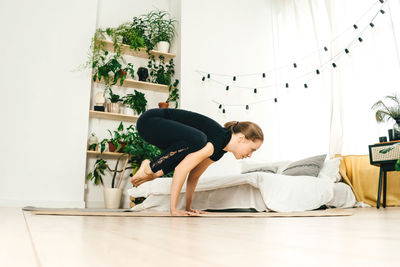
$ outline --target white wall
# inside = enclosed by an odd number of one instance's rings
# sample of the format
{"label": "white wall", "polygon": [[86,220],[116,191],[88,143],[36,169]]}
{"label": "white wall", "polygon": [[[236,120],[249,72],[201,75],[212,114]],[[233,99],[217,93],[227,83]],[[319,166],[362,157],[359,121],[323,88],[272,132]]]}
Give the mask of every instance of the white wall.
{"label": "white wall", "polygon": [[[256,96],[250,91],[231,89],[227,95],[224,86],[208,81],[202,86],[200,82],[202,77],[195,72],[201,70],[216,73],[253,73],[272,68],[273,61],[265,59],[272,59],[272,34],[269,30],[271,23],[269,8],[269,1],[260,0],[238,1],[233,2],[228,0],[214,1],[206,0],[204,1],[182,1],[182,20],[181,29],[182,35],[181,46],[182,52],[181,73],[182,79],[181,90],[182,108],[201,113],[214,119],[222,125],[229,120],[252,121],[258,124],[264,129],[265,141],[261,149],[254,154],[252,158],[259,158],[268,159],[274,156],[263,152],[267,146],[276,144],[277,135],[272,131],[268,131],[267,121],[276,118],[276,105],[270,102],[252,106],[248,112],[244,107],[227,107],[226,114],[222,114],[213,100],[229,104],[241,104],[246,101],[254,102],[274,95],[274,90],[260,90]],[[221,160],[209,167],[203,175],[221,175],[229,173],[239,173],[240,165],[231,153],[227,153]],[[250,84],[260,84],[262,80],[246,79],[237,79],[236,84],[246,86]],[[222,82],[231,82],[231,78],[213,77]]]}
{"label": "white wall", "polygon": [[85,147],[86,143],[90,85],[90,77],[88,73],[71,71],[85,61],[92,34],[95,29],[97,1],[60,1],[44,0],[40,1],[18,0],[0,0],[0,30],[2,37],[0,44],[0,73],[2,102],[0,106],[1,126],[0,146],[2,150],[0,157],[0,206],[15,206],[34,205],[41,206],[84,207],[84,185],[83,180],[85,169],[86,154]]}

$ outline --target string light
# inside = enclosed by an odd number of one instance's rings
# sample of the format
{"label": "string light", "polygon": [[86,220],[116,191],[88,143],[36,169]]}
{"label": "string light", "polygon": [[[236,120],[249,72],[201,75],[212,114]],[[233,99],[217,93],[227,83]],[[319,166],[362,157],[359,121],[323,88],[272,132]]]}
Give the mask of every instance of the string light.
{"label": "string light", "polygon": [[[333,68],[336,68],[337,66],[336,62],[333,62],[333,59],[338,58],[344,51],[347,55],[350,52],[348,46],[346,48],[342,50],[333,57],[327,62],[326,62],[320,66],[322,67],[330,61]],[[362,35],[365,30],[369,27],[374,28],[375,25],[373,21],[379,13],[385,14],[385,11],[381,8],[380,8],[370,22],[359,34]],[[235,75],[235,76],[220,74],[213,74],[219,76],[231,76],[234,81],[236,81],[236,76],[247,76],[254,75],[256,74],[251,74]],[[219,83],[224,84],[220,82],[212,79],[211,78],[211,73],[207,73],[207,78]],[[364,41],[362,37],[360,36],[356,38],[360,43]],[[320,73],[320,68],[315,69],[315,72],[318,76]],[[262,78],[266,78],[266,72],[261,72]],[[356,23],[352,25],[354,29],[359,29]],[[298,67],[297,62],[293,62],[293,67],[296,68]],[[329,50],[327,46],[323,46],[324,52]],[[301,78],[313,72],[310,72],[296,78]],[[285,88],[289,88],[289,82],[285,82]],[[251,87],[238,86],[234,85],[234,87],[243,88],[249,88]],[[273,87],[271,86],[258,86],[258,88],[262,88]],[[304,83],[304,88],[308,88],[308,82]],[[246,110],[249,110],[249,104],[245,104]],[[356,41],[354,40],[347,45],[350,46]],[[254,93],[257,94],[257,88],[253,88]],[[230,90],[229,89],[229,85],[226,85],[226,91]],[[226,105],[219,104],[219,109]],[[272,98],[275,103],[277,102],[277,98]],[[201,81],[205,81],[205,76],[203,76]],[[224,107],[223,109],[223,113],[227,113]],[[379,0],[380,3],[386,3],[382,0]],[[283,68],[276,68],[275,71]],[[277,86],[275,84],[272,86]],[[262,101],[263,102],[269,99]]]}
{"label": "string light", "polygon": [[202,80],[203,81],[205,81],[205,77],[203,75]]}

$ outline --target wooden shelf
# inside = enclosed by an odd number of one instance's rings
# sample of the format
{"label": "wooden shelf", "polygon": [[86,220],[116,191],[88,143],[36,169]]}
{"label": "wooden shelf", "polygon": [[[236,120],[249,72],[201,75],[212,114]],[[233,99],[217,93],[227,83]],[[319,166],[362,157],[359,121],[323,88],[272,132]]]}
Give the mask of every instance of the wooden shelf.
{"label": "wooden shelf", "polygon": [[[127,87],[131,88],[140,89],[150,90],[158,92],[169,92],[169,86],[165,85],[152,83],[139,81],[134,80],[130,79],[125,79],[123,84],[122,87]],[[104,80],[103,79],[99,82],[100,81],[96,81],[96,83],[100,83],[104,84]],[[114,85],[116,86],[120,86],[119,81]]]}
{"label": "wooden shelf", "polygon": [[[122,155],[124,153],[114,152],[104,152],[102,153],[98,151],[92,151],[88,150],[87,153],[89,155],[99,155],[111,157],[118,157]],[[124,156],[129,156],[129,154],[125,154]]]}
{"label": "wooden shelf", "polygon": [[[149,58],[149,54],[147,53],[145,48],[139,48],[139,50],[135,50],[130,48],[128,45],[122,44],[120,42],[121,52],[122,54],[127,55],[135,56],[136,57]],[[165,56],[164,57],[166,61],[176,56],[176,54],[169,53],[165,53],[158,51],[154,50],[150,50],[150,54],[155,56],[157,60],[159,55]],[[114,52],[114,46],[112,41],[102,40],[97,40],[100,42],[104,43],[105,47],[106,50],[110,52]]]}
{"label": "wooden shelf", "polygon": [[139,116],[130,115],[114,113],[98,111],[90,110],[89,113],[89,117],[92,118],[104,119],[121,121],[130,122],[135,122],[138,120]]}

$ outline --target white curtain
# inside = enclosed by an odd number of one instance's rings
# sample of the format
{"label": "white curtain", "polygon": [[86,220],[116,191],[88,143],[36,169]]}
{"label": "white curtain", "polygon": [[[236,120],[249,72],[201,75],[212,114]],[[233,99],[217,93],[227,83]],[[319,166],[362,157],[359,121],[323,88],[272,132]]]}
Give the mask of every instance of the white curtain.
{"label": "white curtain", "polygon": [[[377,123],[371,107],[375,102],[392,93],[400,93],[400,0],[388,0],[382,5],[378,0],[325,0],[275,0],[271,2],[269,19],[272,30],[274,56],[273,60],[275,68],[279,68],[273,75],[279,101],[276,110],[277,116],[278,142],[269,142],[271,149],[282,159],[295,158],[329,151],[330,155],[368,154],[368,145],[379,142],[377,137],[387,135],[387,129],[392,127],[394,122],[383,125]],[[368,25],[376,14],[372,27]],[[347,55],[344,51],[345,47],[350,51]],[[353,24],[358,25],[357,29],[353,29]],[[358,37],[362,38],[363,42],[357,41]],[[380,13],[381,6],[385,13]],[[298,68],[292,67],[295,62]],[[316,74],[317,68],[321,74]],[[331,65],[336,63],[336,68]]]}

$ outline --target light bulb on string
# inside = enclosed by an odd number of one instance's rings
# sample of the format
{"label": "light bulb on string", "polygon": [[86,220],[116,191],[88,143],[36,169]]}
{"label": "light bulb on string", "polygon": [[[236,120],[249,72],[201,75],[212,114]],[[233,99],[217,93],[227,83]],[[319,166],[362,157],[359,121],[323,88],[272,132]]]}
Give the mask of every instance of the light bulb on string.
{"label": "light bulb on string", "polygon": [[308,88],[308,86],[306,82],[304,85],[304,88]]}
{"label": "light bulb on string", "polygon": [[347,48],[344,50],[347,55],[349,52],[349,50]]}
{"label": "light bulb on string", "polygon": [[384,0],[378,0],[381,2],[379,3],[384,3]]}
{"label": "light bulb on string", "polygon": [[207,78],[210,79],[211,78],[210,74],[207,74]]}
{"label": "light bulb on string", "polygon": [[233,76],[233,81],[236,81],[236,76]]}
{"label": "light bulb on string", "polygon": [[246,110],[249,110],[249,105],[246,105]]}
{"label": "light bulb on string", "polygon": [[374,26],[375,26],[372,22],[369,24],[372,29]]}
{"label": "light bulb on string", "polygon": [[276,98],[274,98],[274,102],[277,103],[278,101],[278,99]]}
{"label": "light bulb on string", "polygon": [[324,50],[327,51],[328,51],[328,49],[325,45]]}
{"label": "light bulb on string", "polygon": [[320,73],[319,69],[316,69],[316,74],[319,75]]}
{"label": "light bulb on string", "polygon": [[380,12],[381,14],[385,14],[385,11],[381,9]]}
{"label": "light bulb on string", "polygon": [[205,81],[205,77],[203,75],[202,80],[203,81]]}
{"label": "light bulb on string", "polygon": [[266,74],[264,73],[262,73],[262,77],[265,78],[266,78]]}
{"label": "light bulb on string", "polygon": [[333,62],[332,65],[335,69],[337,67],[336,63]]}
{"label": "light bulb on string", "polygon": [[286,83],[285,86],[287,88],[289,88],[289,83]]}
{"label": "light bulb on string", "polygon": [[223,108],[222,107],[221,103],[220,105],[219,103],[219,109]]}
{"label": "light bulb on string", "polygon": [[358,29],[358,26],[355,24],[353,25],[354,29]]}
{"label": "light bulb on string", "polygon": [[364,40],[360,37],[358,37],[358,41],[361,42]]}
{"label": "light bulb on string", "polygon": [[297,64],[295,63],[293,63],[293,67],[296,68],[297,68]]}
{"label": "light bulb on string", "polygon": [[257,94],[257,88],[254,88],[254,93]]}

